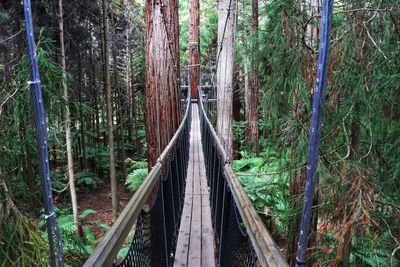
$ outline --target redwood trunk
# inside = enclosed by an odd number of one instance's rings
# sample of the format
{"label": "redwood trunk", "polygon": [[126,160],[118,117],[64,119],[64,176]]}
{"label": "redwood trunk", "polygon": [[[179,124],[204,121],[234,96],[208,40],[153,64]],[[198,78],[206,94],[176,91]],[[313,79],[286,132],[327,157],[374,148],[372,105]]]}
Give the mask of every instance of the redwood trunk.
{"label": "redwood trunk", "polygon": [[164,5],[160,7],[161,1],[157,0],[147,0],[146,3],[146,110],[146,134],[148,154],[148,165],[149,171],[154,165],[158,157],[166,146],[179,126],[180,120],[180,102],[178,97],[179,79],[179,33],[177,1],[175,0],[169,1],[169,5]]}
{"label": "redwood trunk", "polygon": [[190,81],[191,99],[198,99],[198,91],[200,71],[200,61],[199,56],[200,44],[200,40],[199,27],[200,23],[199,12],[199,0],[190,0],[190,6],[189,10],[190,14],[190,18],[189,41],[189,67]]}
{"label": "redwood trunk", "polygon": [[258,153],[259,130],[258,125],[258,116],[259,94],[259,88],[258,65],[258,0],[252,0],[252,27],[254,42],[252,52],[253,52],[252,67],[252,83],[250,92],[249,111],[250,113],[248,117],[249,121],[247,122],[249,143],[251,151]]}

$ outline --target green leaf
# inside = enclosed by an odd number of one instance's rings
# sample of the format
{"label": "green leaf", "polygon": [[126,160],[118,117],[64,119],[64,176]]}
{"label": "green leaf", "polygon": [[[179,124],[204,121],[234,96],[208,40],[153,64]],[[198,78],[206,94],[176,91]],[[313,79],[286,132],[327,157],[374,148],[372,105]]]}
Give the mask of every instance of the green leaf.
{"label": "green leaf", "polygon": [[88,209],[84,211],[78,216],[82,219],[91,214],[95,214],[96,212],[97,211],[90,209]]}

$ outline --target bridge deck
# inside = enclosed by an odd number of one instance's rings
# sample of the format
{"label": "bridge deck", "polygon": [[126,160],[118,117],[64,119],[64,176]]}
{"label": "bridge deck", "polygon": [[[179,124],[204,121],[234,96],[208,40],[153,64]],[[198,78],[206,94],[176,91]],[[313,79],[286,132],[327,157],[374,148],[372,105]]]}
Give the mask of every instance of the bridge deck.
{"label": "bridge deck", "polygon": [[192,107],[192,115],[189,160],[184,205],[178,238],[177,246],[174,265],[178,267],[185,266],[204,266],[211,267],[215,266],[214,245],[209,196],[209,192],[207,183],[203,151],[201,147],[201,135],[198,111],[198,107],[195,102]]}

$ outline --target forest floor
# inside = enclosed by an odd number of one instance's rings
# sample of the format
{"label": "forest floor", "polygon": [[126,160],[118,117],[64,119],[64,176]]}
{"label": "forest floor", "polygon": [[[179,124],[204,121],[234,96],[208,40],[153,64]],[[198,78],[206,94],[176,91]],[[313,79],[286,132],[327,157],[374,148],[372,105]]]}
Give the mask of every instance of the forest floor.
{"label": "forest floor", "polygon": [[[92,222],[101,222],[110,226],[112,225],[112,209],[111,188],[109,183],[106,183],[96,191],[89,194],[91,195],[82,193],[78,195],[79,211],[80,213],[88,209],[91,209],[96,211],[95,213],[91,214],[86,217],[82,226],[88,227],[95,235],[97,239],[103,237],[108,230]],[[120,206],[120,211],[122,211],[134,193],[127,190],[123,184],[118,184],[118,194]]]}

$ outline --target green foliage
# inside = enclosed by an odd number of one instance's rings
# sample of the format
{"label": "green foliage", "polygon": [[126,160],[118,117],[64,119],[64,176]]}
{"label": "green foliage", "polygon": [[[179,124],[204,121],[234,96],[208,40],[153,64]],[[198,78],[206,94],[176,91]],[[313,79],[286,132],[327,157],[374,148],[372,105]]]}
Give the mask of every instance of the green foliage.
{"label": "green foliage", "polygon": [[96,175],[85,170],[75,174],[76,184],[79,186],[83,186],[84,188],[95,189],[101,184],[103,183]]}
{"label": "green foliage", "polygon": [[287,173],[279,171],[289,162],[280,158],[276,158],[276,153],[271,149],[262,154],[263,157],[252,157],[247,152],[242,152],[242,159],[233,161],[233,168],[249,198],[260,213],[260,214],[264,214],[264,218],[268,221],[272,219],[277,224],[275,235],[285,236],[291,212],[290,202],[288,197],[289,187],[289,177]]}
{"label": "green foliage", "polygon": [[48,250],[46,242],[40,235],[39,227],[34,222],[23,215],[15,206],[7,192],[2,190],[0,186],[0,266],[48,266]]}
{"label": "green foliage", "polygon": [[147,162],[140,161],[138,162],[134,162],[128,167],[129,169],[130,174],[127,176],[125,184],[129,190],[134,191],[138,189],[146,177],[148,173],[147,164]]}
{"label": "green foliage", "polygon": [[[0,266],[39,266],[48,265],[47,241],[43,241],[36,224],[29,221],[37,219],[37,213],[42,205],[36,141],[32,108],[30,98],[30,88],[27,83],[30,79],[30,67],[24,29],[24,16],[21,16],[22,6],[15,1],[8,1],[4,5],[5,9],[0,11],[0,40],[1,44],[0,75],[0,139],[5,142],[0,148],[0,172],[9,186],[10,197],[23,215],[16,216],[7,214],[3,221],[3,196],[0,189],[0,250],[4,249],[0,254]],[[68,5],[64,5],[64,14],[73,12],[74,16],[64,18],[65,28],[71,29],[65,36],[67,73],[68,101],[71,118],[72,147],[77,191],[97,189],[102,182],[100,178],[108,181],[109,164],[105,105],[106,97],[101,89],[103,73],[99,65],[102,59],[100,33],[98,18],[102,8],[92,1],[69,1]],[[117,122],[115,140],[120,140],[118,135],[121,123],[125,124],[126,154],[136,159],[145,157],[145,130],[144,121],[145,86],[144,82],[145,66],[145,47],[144,4],[118,0],[110,4],[110,39],[114,40],[110,48],[115,60],[110,61],[112,70],[118,68],[117,76],[111,78]],[[58,12],[56,5],[49,5],[42,1],[37,1],[33,7],[33,18],[35,22],[47,28],[35,28],[35,35],[37,42],[36,53],[38,61],[47,122],[49,154],[52,182],[57,206],[64,206],[69,200],[68,179],[66,175],[65,132],[66,104],[62,88],[63,73],[59,64],[60,56],[57,28],[53,18]],[[82,265],[81,260],[89,254],[95,238],[87,227],[83,227],[84,238],[76,238],[74,225],[69,210],[60,209],[59,223],[62,229],[68,264]],[[121,173],[122,159],[117,157],[117,172]],[[79,216],[84,223],[85,217],[94,211],[86,211]],[[93,221],[102,228],[108,229],[107,225]],[[121,98],[122,104],[116,103]]]}
{"label": "green foliage", "polygon": [[[103,184],[103,181],[96,176],[98,175],[91,173],[87,170],[83,170],[74,174],[75,176],[76,189],[78,191],[82,190],[83,191],[93,190],[97,189],[99,185]],[[68,177],[67,170],[63,172],[51,172],[52,182],[52,186],[55,191],[59,193],[62,193],[67,190],[69,185],[68,181]]]}
{"label": "green foliage", "polygon": [[148,167],[148,165],[146,161],[136,161],[132,162],[132,163],[128,165],[129,171],[133,171],[137,169],[147,169]]}
{"label": "green foliage", "polygon": [[233,165],[233,169],[236,171],[241,172],[258,173],[265,163],[263,158],[246,158],[245,156],[247,155],[244,153],[241,155],[245,157],[244,158],[240,160],[235,160]]}
{"label": "green foliage", "polygon": [[[363,9],[371,6],[398,10],[399,3],[392,1],[374,1],[366,3],[362,1],[345,2],[341,5],[335,5],[328,84],[325,101],[324,127],[320,151],[318,182],[318,224],[320,237],[312,261],[316,265],[335,265],[341,256],[340,250],[347,241],[343,235],[348,224],[352,226],[353,243],[351,249],[350,264],[360,266],[388,266],[392,264],[387,260],[398,246],[399,212],[393,210],[384,214],[379,211],[380,202],[389,203],[398,207],[399,203],[398,193],[400,168],[399,161],[399,116],[400,76],[398,71],[400,54],[397,15],[395,20],[387,11],[377,14]],[[269,202],[283,219],[287,216],[288,229],[278,226],[285,237],[290,238],[290,230],[295,228],[302,203],[302,185],[307,157],[312,90],[315,74],[307,75],[316,61],[317,54],[305,47],[303,38],[305,33],[301,26],[309,22],[316,26],[320,21],[310,18],[306,11],[301,11],[298,1],[274,1],[267,4],[265,25],[261,23],[259,71],[266,74],[261,76],[261,99],[259,112],[264,121],[260,123],[260,151],[275,150],[274,157],[284,159],[288,163],[281,165],[287,170],[284,175],[286,193],[282,195],[267,191],[263,186],[264,179],[272,189],[279,178],[272,179],[268,176],[239,177],[250,197],[260,209],[263,202]],[[341,12],[353,8],[360,8],[363,12]],[[244,51],[252,45],[245,42],[239,47]],[[286,210],[279,211],[279,203],[284,202]],[[396,267],[399,256],[395,254],[393,260]],[[275,198],[272,202],[265,194],[271,194]],[[256,165],[242,164],[246,169]],[[246,35],[245,26],[239,36]],[[241,59],[245,61],[246,53],[242,53]],[[388,226],[385,221],[393,222]]]}
{"label": "green foliage", "polygon": [[84,211],[79,215],[79,218],[83,219],[87,216],[93,214],[97,213],[95,212],[97,211],[90,209],[88,209]]}
{"label": "green foliage", "polygon": [[[14,170],[5,174],[5,180],[13,186],[12,194],[14,199],[21,200],[22,204],[17,202],[18,207],[23,207],[25,203],[31,201],[33,197],[39,199],[38,194],[38,183],[31,183],[32,187],[28,187],[27,180],[37,181],[36,176],[32,168],[38,164],[36,149],[36,143],[32,116],[30,98],[30,91],[27,82],[30,76],[29,67],[29,59],[25,54],[15,65],[15,75],[11,84],[0,94],[0,102],[6,101],[6,106],[2,106],[2,113],[0,117],[0,125],[4,126],[0,132],[0,138],[7,141],[6,145],[0,147],[0,162],[3,170]],[[50,51],[55,50],[52,40],[43,36],[44,33],[43,28],[40,33],[36,50],[41,75],[42,91],[48,117],[48,121],[49,137],[49,143],[58,141],[62,136],[61,127],[57,124],[60,122],[58,106],[63,102],[61,95],[60,84],[62,73],[60,67],[54,62],[53,57]],[[26,162],[20,161],[26,157]],[[31,176],[26,177],[27,173]],[[54,151],[50,150],[50,154]],[[16,163],[19,163],[16,168]]]}
{"label": "green foliage", "polygon": [[86,152],[87,154],[87,159],[95,161],[97,164],[98,169],[99,173],[108,173],[109,171],[109,156],[107,147],[98,145],[96,147],[92,147],[88,148]]}
{"label": "green foliage", "polygon": [[244,148],[245,142],[245,122],[243,121],[233,121],[233,137],[235,142],[239,142],[241,146],[241,148]]}
{"label": "green foliage", "polygon": [[9,19],[9,15],[8,13],[4,11],[0,11],[0,23]]}
{"label": "green foliage", "polygon": [[[65,208],[57,210],[57,223],[59,227],[61,234],[66,264],[70,266],[80,266],[80,262],[87,258],[93,251],[93,247],[97,242],[94,233],[86,226],[82,227],[83,236],[81,237],[77,235],[77,230],[78,230],[74,224],[73,217],[69,208]],[[85,222],[84,218],[91,214],[95,213],[95,211],[90,209],[83,212],[79,215],[81,225]],[[43,238],[47,241],[47,233],[44,227],[44,231],[42,234]],[[45,220],[41,219],[38,224],[42,227],[45,225]]]}
{"label": "green foliage", "polygon": [[189,1],[179,1],[180,19],[180,58],[181,62],[185,65],[188,64],[188,54],[187,54],[189,35]]}

